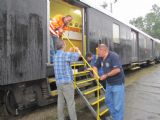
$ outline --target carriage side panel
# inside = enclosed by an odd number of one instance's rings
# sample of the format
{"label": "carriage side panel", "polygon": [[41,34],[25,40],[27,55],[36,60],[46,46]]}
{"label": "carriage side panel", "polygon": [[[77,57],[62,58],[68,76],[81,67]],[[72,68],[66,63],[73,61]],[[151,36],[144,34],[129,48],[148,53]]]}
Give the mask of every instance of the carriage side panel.
{"label": "carriage side panel", "polygon": [[[0,82],[0,84],[9,84],[27,81],[45,78],[46,68],[47,54],[46,42],[47,44],[47,1],[41,0],[5,0],[4,2],[5,6],[4,8],[5,14],[6,24],[4,28],[4,33],[6,33],[2,38],[2,42],[5,46],[2,46],[2,60],[3,65],[2,69],[0,68],[2,72],[2,78]],[[3,7],[3,4],[0,4],[0,8]],[[1,12],[0,14],[2,14],[2,10]]]}

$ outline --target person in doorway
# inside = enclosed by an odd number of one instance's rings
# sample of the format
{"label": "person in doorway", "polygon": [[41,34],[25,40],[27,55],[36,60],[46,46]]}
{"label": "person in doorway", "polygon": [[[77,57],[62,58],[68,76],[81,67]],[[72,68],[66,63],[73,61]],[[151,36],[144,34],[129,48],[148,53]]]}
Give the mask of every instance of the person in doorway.
{"label": "person in doorway", "polygon": [[[86,55],[86,59],[87,61],[91,66],[92,68],[96,62],[97,58],[96,59],[96,55],[95,55],[90,52],[89,51]],[[101,66],[98,70],[98,74],[100,77],[103,73],[103,70]],[[101,85],[105,88],[106,88],[106,82],[104,81],[100,81]]]}
{"label": "person in doorway", "polygon": [[68,29],[68,25],[72,20],[73,19],[71,15],[62,16],[60,15],[56,17],[51,20],[50,25],[50,32],[52,36],[52,37],[56,37],[60,38],[64,32],[64,31]]}
{"label": "person in doorway", "polygon": [[51,37],[50,44],[50,56],[51,54],[50,59],[51,62],[53,60],[53,56],[55,52],[55,48],[56,40],[57,42],[58,38],[61,38],[63,33],[66,31],[64,30],[68,30],[68,25],[72,20],[73,19],[71,15],[62,16],[60,15],[58,16],[57,16],[50,21],[50,25],[49,28]]}
{"label": "person in doorway", "polygon": [[86,55],[86,59],[88,63],[89,63],[91,67],[93,67],[96,61],[96,55],[95,55],[90,52],[89,51]]}
{"label": "person in doorway", "polygon": [[124,83],[124,74],[121,62],[120,63],[120,59],[117,53],[109,51],[107,46],[104,44],[100,44],[98,47],[98,55],[99,57],[95,64],[93,68],[94,68],[95,71],[98,71],[99,68],[102,67],[104,72],[103,75],[100,76],[100,80],[103,81],[105,80],[106,82],[106,94],[105,101],[109,109],[111,115],[113,119],[114,120],[123,120],[124,118],[124,100],[125,96]]}
{"label": "person in doorway", "polygon": [[[53,59],[55,75],[57,88],[58,94],[58,120],[64,120],[64,107],[65,101],[66,101],[69,114],[70,118],[70,120],[77,120],[77,117],[75,107],[74,93],[73,76],[71,65],[71,62],[76,61],[77,61],[81,54],[80,50],[77,48],[73,48],[74,50],[78,52],[64,52],[66,46],[64,42],[64,41],[59,39],[56,43],[56,47],[57,51],[54,56],[54,61]],[[72,51],[71,48],[70,51]]]}

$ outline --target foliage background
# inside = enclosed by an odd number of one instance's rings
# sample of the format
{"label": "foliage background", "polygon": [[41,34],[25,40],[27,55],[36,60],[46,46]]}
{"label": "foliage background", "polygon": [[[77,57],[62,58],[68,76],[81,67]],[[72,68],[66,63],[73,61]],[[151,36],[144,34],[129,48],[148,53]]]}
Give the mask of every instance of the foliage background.
{"label": "foliage background", "polygon": [[151,12],[150,12],[143,17],[141,16],[137,18],[132,18],[134,19],[130,20],[130,24],[131,24],[143,31],[155,38],[160,39],[160,7],[158,5],[154,4],[152,7]]}

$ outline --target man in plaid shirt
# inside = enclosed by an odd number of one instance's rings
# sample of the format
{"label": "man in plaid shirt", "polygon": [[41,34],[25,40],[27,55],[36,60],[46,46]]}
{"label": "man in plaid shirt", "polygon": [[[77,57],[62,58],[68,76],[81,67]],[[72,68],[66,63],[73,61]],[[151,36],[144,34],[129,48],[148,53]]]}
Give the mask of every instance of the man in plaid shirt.
{"label": "man in plaid shirt", "polygon": [[[56,50],[57,48],[56,55],[55,53],[53,64],[54,62],[54,67],[56,82],[58,93],[58,120],[64,120],[64,107],[65,101],[66,101],[70,118],[72,120],[77,120],[77,117],[75,108],[74,93],[73,76],[71,65],[71,62],[76,61],[77,61],[81,54],[80,50],[78,48],[74,48],[77,52],[64,52],[66,46],[63,40],[58,40],[56,44]],[[71,51],[71,49],[69,50]]]}

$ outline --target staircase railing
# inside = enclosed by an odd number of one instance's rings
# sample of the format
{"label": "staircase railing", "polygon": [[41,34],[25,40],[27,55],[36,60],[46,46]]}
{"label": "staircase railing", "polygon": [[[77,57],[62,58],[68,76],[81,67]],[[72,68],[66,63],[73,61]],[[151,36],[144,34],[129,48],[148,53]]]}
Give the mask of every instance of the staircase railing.
{"label": "staircase railing", "polygon": [[[99,75],[98,74],[91,66],[87,61],[83,55],[82,54],[80,55],[83,61],[84,61],[84,65],[85,63],[93,72],[96,78],[95,77],[97,84],[97,89],[98,87],[97,94],[97,100],[99,100],[100,96],[100,91],[99,87],[100,89],[99,79]],[[98,101],[97,106],[97,120],[100,120],[100,105]],[[63,39],[65,37],[71,46],[74,48],[76,47],[71,41],[68,37],[63,34]],[[76,84],[76,79],[74,82],[75,87],[77,87]],[[75,66],[74,69],[75,71]]]}

